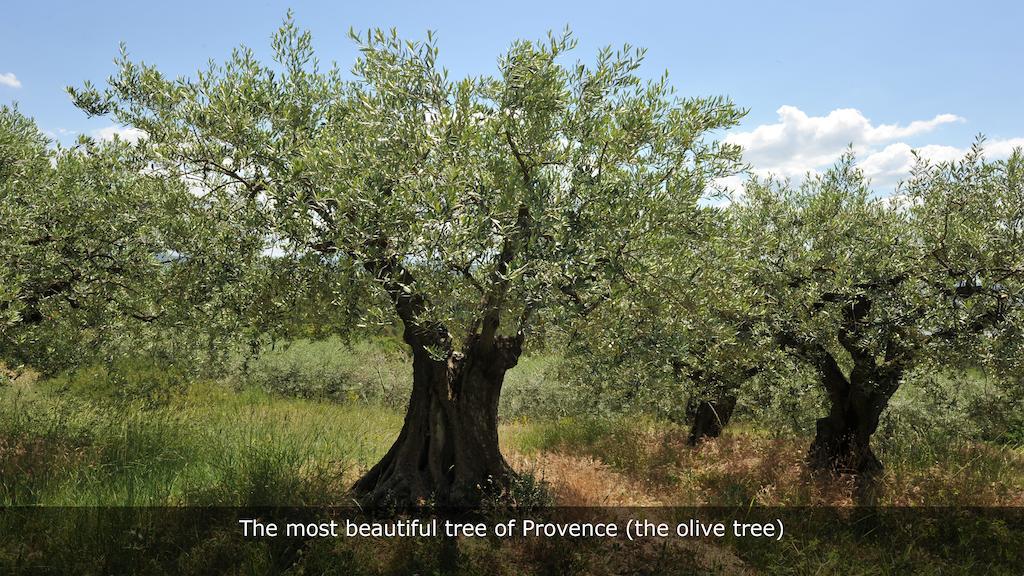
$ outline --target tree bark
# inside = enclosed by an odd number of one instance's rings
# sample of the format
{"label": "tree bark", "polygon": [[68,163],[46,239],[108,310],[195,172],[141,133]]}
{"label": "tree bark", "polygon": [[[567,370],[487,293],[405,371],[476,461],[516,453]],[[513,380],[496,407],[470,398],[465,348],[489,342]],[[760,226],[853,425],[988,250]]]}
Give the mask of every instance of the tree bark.
{"label": "tree bark", "polygon": [[871,437],[877,429],[880,417],[898,386],[901,375],[900,371],[887,370],[883,367],[858,363],[853,367],[849,379],[836,367],[822,372],[822,382],[828,393],[830,409],[826,417],[817,420],[815,437],[808,451],[808,463],[814,468],[873,477],[883,471],[883,465],[874,453],[870,445]]}
{"label": "tree bark", "polygon": [[727,394],[718,399],[706,400],[700,400],[697,407],[688,441],[689,445],[695,445],[704,438],[717,438],[728,423],[735,407],[738,398],[733,394]]}
{"label": "tree bark", "polygon": [[385,456],[354,485],[353,490],[365,507],[404,507],[430,504],[442,507],[475,507],[486,496],[502,496],[516,475],[500,452],[498,441],[498,403],[505,373],[516,364],[521,353],[522,338],[497,336],[487,345],[482,345],[480,338],[471,339],[462,353],[448,352],[438,358],[438,351],[422,342],[422,337],[407,327],[405,339],[413,348],[413,387],[404,424],[398,438]]}
{"label": "tree bark", "polygon": [[692,377],[702,384],[703,398],[699,398],[693,414],[693,421],[688,441],[691,446],[695,445],[703,438],[716,438],[720,435],[729,421],[737,403],[737,393],[743,382],[756,376],[763,369],[759,366],[738,367],[719,373],[710,373],[704,370],[697,370],[692,373]]}
{"label": "tree bark", "polygon": [[[502,305],[508,290],[508,269],[517,254],[527,243],[532,218],[526,205],[519,205],[514,233],[506,236],[482,299],[480,319],[473,323],[461,352],[453,348],[451,335],[442,324],[420,320],[427,306],[423,295],[408,289],[416,283],[411,273],[395,256],[367,263],[367,269],[382,281],[404,326],[403,338],[413,351],[413,387],[403,427],[397,440],[384,457],[355,484],[352,490],[365,507],[404,507],[432,505],[444,508],[474,508],[486,497],[506,497],[515,475],[500,452],[498,440],[498,406],[505,372],[516,365],[522,352],[523,330],[529,308],[525,310],[516,336],[499,336]],[[385,250],[388,243],[382,238],[377,240]],[[524,178],[529,186],[529,172],[524,168]]]}
{"label": "tree bark", "polygon": [[871,345],[871,335],[864,324],[873,306],[873,300],[867,294],[858,294],[842,308],[843,322],[836,337],[853,362],[848,378],[830,351],[820,342],[802,339],[789,334],[783,334],[783,344],[794,349],[816,368],[829,399],[829,415],[816,421],[816,435],[808,451],[808,462],[811,467],[858,475],[858,484],[867,485],[882,472],[883,466],[871,448],[870,441],[878,426],[880,417],[897,389],[909,364],[910,352],[901,344],[899,331],[889,335],[883,348]]}

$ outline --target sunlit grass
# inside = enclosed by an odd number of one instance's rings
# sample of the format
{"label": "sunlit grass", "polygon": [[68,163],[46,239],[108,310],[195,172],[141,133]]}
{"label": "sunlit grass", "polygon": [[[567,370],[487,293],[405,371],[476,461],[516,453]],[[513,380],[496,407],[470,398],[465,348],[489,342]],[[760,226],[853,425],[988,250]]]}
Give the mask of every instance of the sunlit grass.
{"label": "sunlit grass", "polygon": [[[811,437],[768,434],[746,423],[731,424],[721,438],[703,441],[697,448],[686,445],[687,429],[641,416],[612,418],[566,418],[549,421],[521,421],[505,428],[504,445],[529,455],[556,453],[579,458],[580,474],[591,474],[594,467],[587,462],[597,462],[645,487],[647,498],[665,505],[690,506],[748,506],[841,506],[857,504],[852,477],[810,472],[804,460]],[[876,447],[887,467],[880,481],[880,505],[906,506],[1024,506],[1024,449],[964,439],[953,440],[939,432],[931,436],[919,436],[913,445],[887,437],[877,438]],[[564,463],[558,463],[555,476],[565,476]],[[600,487],[596,491],[606,493],[613,487]],[[537,473],[552,479],[542,467]],[[615,476],[605,476],[612,482],[619,482]]]}
{"label": "sunlit grass", "polygon": [[[347,503],[350,483],[382,456],[396,438],[403,419],[397,391],[409,389],[409,362],[403,350],[382,339],[354,344],[299,342],[272,352],[249,366],[250,373],[219,380],[206,380],[144,361],[107,368],[92,367],[42,382],[26,376],[0,388],[0,505],[334,505]],[[508,375],[503,396],[500,436],[503,451],[520,470],[549,482],[563,503],[655,503],[681,505],[852,505],[852,479],[809,473],[803,461],[811,437],[737,417],[721,438],[690,448],[685,426],[638,414],[560,415],[558,399],[568,393],[556,379],[557,358],[527,355]],[[1024,450],[1016,443],[986,441],[955,430],[958,421],[927,403],[932,400],[906,393],[896,398],[875,439],[875,449],[885,464],[880,505],[1024,505]],[[321,379],[334,371],[337,394],[322,394]],[[257,368],[275,376],[259,376]]]}
{"label": "sunlit grass", "polygon": [[16,385],[4,390],[0,418],[0,461],[4,472],[0,485],[0,501],[5,505],[163,505],[336,504],[344,502],[346,489],[357,473],[378,459],[390,447],[402,419],[394,410],[366,405],[349,405],[274,397],[254,390],[238,393],[215,383],[195,384],[166,404],[154,408],[137,402],[106,402],[55,394],[43,384]]}
{"label": "sunlit grass", "polygon": [[[348,504],[350,484],[389,449],[402,424],[402,405],[375,391],[408,389],[406,360],[401,351],[368,344],[353,347],[300,343],[263,362],[281,387],[254,376],[208,380],[143,362],[118,366],[118,375],[97,366],[41,382],[27,376],[0,387],[0,506],[315,506]],[[803,461],[810,436],[745,417],[734,418],[722,437],[689,447],[687,427],[642,414],[569,415],[559,399],[571,394],[557,382],[552,357],[526,357],[508,376],[501,411],[500,442],[508,461],[523,474],[526,489],[564,506],[814,506],[816,510],[856,504],[852,479],[809,473]],[[897,401],[875,439],[875,449],[886,464],[879,503],[906,506],[935,505],[1024,506],[1024,451],[1016,444],[953,432],[923,399],[909,395]],[[720,545],[700,548],[733,568],[797,566],[788,573],[881,573],[878,566],[892,566],[889,573],[944,572],[949,563],[980,574],[1017,534],[965,529],[955,532],[956,550],[948,553],[948,534],[933,531],[926,543],[912,533],[899,558],[890,557],[890,542],[862,537],[833,519],[828,532],[809,531],[782,548],[771,544]],[[135,536],[86,508],[82,514],[60,510],[27,517],[35,524],[27,528],[11,515],[0,531],[14,537],[0,549],[0,566],[15,567],[23,563],[20,533],[27,530],[39,555],[36,563],[93,573],[129,573]],[[210,565],[241,566],[236,573],[279,573],[298,560],[287,551],[268,553],[268,547],[288,541],[239,541],[233,531],[197,531],[186,516],[168,518],[169,526],[141,525],[146,537],[164,547],[163,557],[175,560],[164,572],[211,573]],[[407,566],[432,566],[440,550],[430,542],[391,541],[354,544],[343,539],[318,541],[303,549],[300,564],[311,573],[411,573]],[[482,546],[462,548],[467,574],[530,573],[507,550]],[[322,394],[318,379],[335,368],[344,373],[335,380],[343,394]],[[583,573],[616,573],[603,554],[595,554]],[[680,561],[706,569],[690,548],[676,549]],[[115,508],[131,514],[142,509]]]}

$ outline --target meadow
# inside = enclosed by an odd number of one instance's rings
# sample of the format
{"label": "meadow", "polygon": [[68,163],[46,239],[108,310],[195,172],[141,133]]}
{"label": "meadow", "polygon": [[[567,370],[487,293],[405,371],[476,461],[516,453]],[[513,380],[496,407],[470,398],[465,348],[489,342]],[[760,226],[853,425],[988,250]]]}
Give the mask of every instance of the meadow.
{"label": "meadow", "polygon": [[[267,352],[242,371],[233,371],[219,379],[192,379],[184,372],[141,360],[124,360],[111,367],[94,366],[45,380],[26,373],[0,389],[1,502],[5,505],[87,506],[336,505],[344,501],[348,485],[385,453],[400,430],[411,365],[398,344],[385,338],[346,344],[337,341],[299,342]],[[802,463],[810,435],[792,429],[781,435],[738,416],[721,437],[688,447],[686,426],[647,414],[588,414],[585,406],[572,404],[579,392],[560,382],[558,357],[534,354],[510,372],[502,395],[502,449],[514,467],[549,487],[558,505],[784,506],[853,505],[845,477],[813,477]],[[910,388],[896,399],[881,426],[876,448],[887,464],[879,504],[901,506],[1024,506],[1024,444],[1012,428],[986,441],[984,430],[955,425],[965,418],[954,409],[930,417],[925,403],[936,398]],[[964,396],[964,382],[950,378],[945,387]],[[970,398],[959,398],[960,411],[970,411]]]}
{"label": "meadow", "polygon": [[[387,451],[399,431],[411,362],[396,342],[381,337],[348,344],[336,341],[300,342],[271,350],[217,378],[198,378],[181,369],[135,358],[46,378],[25,372],[0,388],[0,502],[6,509],[43,506],[51,510],[80,510],[98,507],[304,507],[352,505],[347,488]],[[559,357],[535,353],[508,374],[502,404],[501,442],[506,458],[521,475],[516,501],[533,506],[628,507],[812,507],[828,514],[857,504],[850,478],[811,473],[803,463],[810,433],[757,426],[771,406],[743,410],[721,437],[688,447],[686,427],[651,414],[599,414],[571,404],[580,394],[562,380]],[[887,464],[877,504],[898,507],[1024,507],[1024,448],[1009,428],[1001,437],[924,417],[940,394],[906,394],[895,399],[878,434],[876,449]],[[798,574],[844,565],[843,548],[856,549],[865,573],[899,573],[899,566],[942,566],[955,557],[956,572],[977,568],[979,562],[1015,562],[1020,552],[992,552],[1020,535],[1011,525],[1007,533],[993,537],[991,530],[963,532],[952,546],[945,531],[929,543],[927,533],[915,534],[902,557],[890,553],[892,541],[873,542],[838,530],[829,538],[797,539],[785,553],[785,564]],[[56,574],[70,565],[85,573],[111,571],[110,558],[123,558],[123,537],[98,529],[104,537],[82,542],[69,531],[54,533],[50,526],[46,542],[5,538],[0,560],[11,572],[31,561],[24,548],[78,551],[53,565]],[[692,548],[662,552],[682,555],[675,565],[720,573],[755,573],[757,567],[783,565],[778,547],[732,544],[711,549],[714,562]],[[398,544],[386,545],[407,563],[380,563],[381,548],[348,548],[344,554],[364,573],[396,573],[433,566],[440,556],[426,543],[407,551]],[[238,573],[276,573],[318,563],[316,551],[337,559],[340,543],[307,545],[304,560],[288,550],[286,567],[273,550],[261,549],[224,569]],[[168,553],[181,565],[183,554],[221,554],[209,543],[231,540],[206,537]],[[464,573],[491,573],[485,560],[499,551],[468,553]],[[951,378],[941,384],[951,394],[983,394],[984,386],[968,386]],[[601,573],[579,553],[570,572]],[[81,550],[96,550],[97,564],[81,567]],[[4,535],[21,534],[7,515]],[[504,574],[529,567],[513,562],[502,568]],[[969,396],[953,403],[969,412]]]}

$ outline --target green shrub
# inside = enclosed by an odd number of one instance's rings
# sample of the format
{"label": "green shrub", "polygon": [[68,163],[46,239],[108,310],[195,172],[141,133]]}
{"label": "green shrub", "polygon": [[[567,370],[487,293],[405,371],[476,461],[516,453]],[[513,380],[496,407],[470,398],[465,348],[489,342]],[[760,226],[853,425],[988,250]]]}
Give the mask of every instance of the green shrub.
{"label": "green shrub", "polygon": [[138,402],[148,406],[159,406],[167,404],[187,387],[188,383],[201,378],[197,370],[151,356],[131,356],[116,359],[110,362],[90,364],[58,375],[45,381],[44,385],[62,394],[69,393],[79,397],[103,401],[126,402]]}
{"label": "green shrub", "polygon": [[579,412],[581,407],[579,390],[565,383],[559,377],[561,357],[545,354],[532,354],[521,357],[517,365],[506,374],[499,405],[499,415],[504,419],[514,419],[527,418],[536,419],[565,417]]}
{"label": "green shrub", "polygon": [[238,377],[243,386],[250,386],[275,394],[288,397],[327,399],[339,402],[376,403],[393,407],[405,406],[411,387],[411,359],[400,343],[388,338],[375,338],[346,343],[336,338],[317,341],[300,340],[266,349],[245,364]]}

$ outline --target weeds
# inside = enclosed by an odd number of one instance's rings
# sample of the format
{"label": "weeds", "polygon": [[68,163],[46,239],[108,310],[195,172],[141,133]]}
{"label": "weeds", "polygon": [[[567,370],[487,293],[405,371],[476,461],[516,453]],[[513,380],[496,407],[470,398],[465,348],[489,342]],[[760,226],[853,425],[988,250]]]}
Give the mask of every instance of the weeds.
{"label": "weeds", "polygon": [[[406,385],[408,366],[401,350],[372,342],[350,347],[304,343],[261,358],[263,375],[252,372],[223,380],[198,379],[184,371],[145,362],[92,368],[42,381],[22,376],[0,387],[0,506],[314,506],[347,504],[347,487],[386,452],[403,422],[397,393]],[[810,474],[803,463],[810,436],[754,426],[740,415],[721,437],[689,448],[686,428],[643,414],[592,416],[560,414],[557,399],[570,393],[553,378],[555,358],[527,358],[509,374],[502,406],[501,446],[520,478],[501,502],[488,503],[495,512],[511,502],[520,512],[547,506],[845,506],[854,504],[852,478]],[[119,531],[109,518],[92,518],[83,510],[72,521],[34,517],[34,528],[9,515],[4,534],[27,530],[46,541],[0,549],[0,566],[39,565],[74,567],[81,573],[279,573],[295,565],[316,573],[445,573],[438,555],[451,553],[449,544],[409,541],[362,544],[322,541],[297,546],[239,542],[232,533],[204,530],[183,517],[164,526],[143,522],[136,532]],[[980,396],[895,397],[874,446],[885,463],[881,505],[1024,506],[1024,452],[1010,442],[985,442],[992,429],[982,423],[969,430],[956,427],[956,415],[970,412]],[[910,534],[902,556],[888,556],[889,543],[853,536],[836,525],[781,552],[777,546],[748,546],[742,549],[677,547],[656,551],[657,566],[680,566],[680,573],[704,573],[724,558],[725,573],[743,573],[748,560],[758,566],[795,566],[793,573],[859,570],[865,573],[898,573],[911,566],[941,567],[949,561],[984,572],[986,554],[1004,565],[1015,561],[990,543],[1013,541],[1015,532],[996,533],[990,523],[976,530],[969,525],[954,532],[939,524],[920,534]],[[551,562],[567,573],[613,573],[618,564],[593,561],[607,552],[585,555],[551,541],[504,549],[479,542],[459,544],[462,574],[507,574],[511,565],[527,570]],[[123,551],[150,541],[163,542],[170,565],[140,565]],[[337,394],[316,387],[318,379],[336,371]],[[129,524],[143,517],[145,508],[118,508]],[[942,552],[945,541],[957,541],[955,552]],[[932,404],[940,401],[954,416],[946,416]],[[45,549],[48,560],[30,556]]]}

